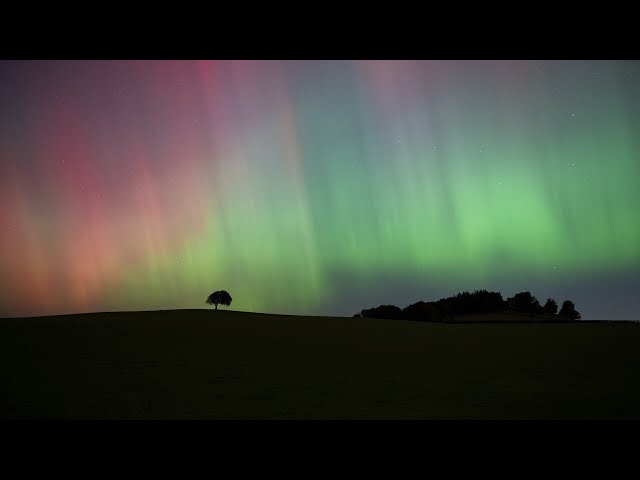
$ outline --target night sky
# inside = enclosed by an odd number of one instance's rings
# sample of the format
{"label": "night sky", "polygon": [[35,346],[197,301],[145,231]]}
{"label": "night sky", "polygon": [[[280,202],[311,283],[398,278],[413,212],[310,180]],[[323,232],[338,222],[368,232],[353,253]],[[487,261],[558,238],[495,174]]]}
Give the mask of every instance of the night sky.
{"label": "night sky", "polygon": [[509,296],[528,289],[542,304],[549,297],[573,301],[584,319],[637,319],[640,308],[640,62],[602,61],[51,61],[43,62],[0,62],[0,317],[97,311],[203,308],[211,291],[225,289],[234,297],[231,309],[279,313],[350,316],[364,308],[388,303],[403,307],[420,300],[435,300],[461,291],[487,288]]}

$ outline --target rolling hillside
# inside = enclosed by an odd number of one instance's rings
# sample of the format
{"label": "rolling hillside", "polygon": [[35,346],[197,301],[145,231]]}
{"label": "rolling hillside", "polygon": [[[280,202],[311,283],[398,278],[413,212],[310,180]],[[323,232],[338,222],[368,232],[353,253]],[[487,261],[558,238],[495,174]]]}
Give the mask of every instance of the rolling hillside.
{"label": "rolling hillside", "polygon": [[435,324],[395,320],[291,316],[204,310],[180,310],[172,311],[103,313],[34,318],[0,319],[0,419],[488,419],[640,419],[640,326],[629,323],[507,323]]}

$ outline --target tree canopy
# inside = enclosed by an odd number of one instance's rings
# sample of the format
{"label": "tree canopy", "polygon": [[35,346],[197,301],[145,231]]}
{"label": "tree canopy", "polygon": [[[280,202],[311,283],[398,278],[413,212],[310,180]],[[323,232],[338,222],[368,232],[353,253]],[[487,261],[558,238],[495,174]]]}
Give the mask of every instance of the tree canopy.
{"label": "tree canopy", "polygon": [[555,300],[551,298],[548,298],[544,306],[542,308],[543,313],[552,314],[556,314],[558,310],[558,306]]}
{"label": "tree canopy", "polygon": [[540,305],[538,301],[531,293],[527,291],[518,293],[512,297],[507,300],[507,306],[510,308],[520,312],[529,313],[538,313],[541,309]]}
{"label": "tree canopy", "polygon": [[218,304],[228,306],[232,303],[232,298],[228,292],[223,290],[213,292],[207,299],[206,303],[211,305],[211,304],[215,305],[215,309],[217,310]]}
{"label": "tree canopy", "polygon": [[571,301],[567,300],[564,301],[559,313],[560,316],[566,317],[572,320],[577,320],[581,318],[580,313],[575,310],[575,304]]}

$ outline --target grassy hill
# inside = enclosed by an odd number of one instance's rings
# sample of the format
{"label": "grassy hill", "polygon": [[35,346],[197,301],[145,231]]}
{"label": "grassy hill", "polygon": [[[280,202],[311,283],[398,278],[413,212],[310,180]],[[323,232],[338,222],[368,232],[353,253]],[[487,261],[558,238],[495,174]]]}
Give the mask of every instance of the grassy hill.
{"label": "grassy hill", "polygon": [[396,320],[285,316],[228,311],[180,310],[172,311],[106,313],[0,320],[0,418],[77,419],[600,419],[640,418],[640,326],[629,323],[483,323],[435,324]]}

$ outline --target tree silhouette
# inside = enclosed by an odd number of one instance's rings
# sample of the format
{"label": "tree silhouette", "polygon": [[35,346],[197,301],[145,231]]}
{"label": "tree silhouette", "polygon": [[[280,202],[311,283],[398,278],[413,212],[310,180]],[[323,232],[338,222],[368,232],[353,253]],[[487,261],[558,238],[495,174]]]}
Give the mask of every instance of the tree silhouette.
{"label": "tree silhouette", "polygon": [[538,301],[529,291],[517,293],[514,297],[507,299],[507,305],[511,308],[521,312],[530,313],[536,313],[540,311],[540,306]]}
{"label": "tree silhouette", "polygon": [[577,320],[581,318],[580,313],[575,310],[575,304],[571,301],[567,300],[564,301],[561,309],[558,315],[566,317],[572,320]]}
{"label": "tree silhouette", "polygon": [[423,321],[435,322],[444,320],[445,316],[439,307],[435,302],[426,302],[421,301],[404,308],[402,311],[404,319]]}
{"label": "tree silhouette", "polygon": [[558,310],[558,306],[555,300],[551,298],[548,298],[542,310],[545,313],[552,314],[556,314]]}
{"label": "tree silhouette", "polygon": [[206,303],[211,305],[211,304],[215,305],[215,309],[217,310],[218,304],[228,306],[232,303],[232,298],[228,292],[224,290],[214,292],[207,298]]}
{"label": "tree silhouette", "polygon": [[476,290],[471,293],[466,291],[455,295],[455,296],[441,299],[435,302],[444,316],[450,319],[454,315],[460,315],[478,313],[499,312],[503,311],[505,306],[500,292],[491,292],[484,290]]}

